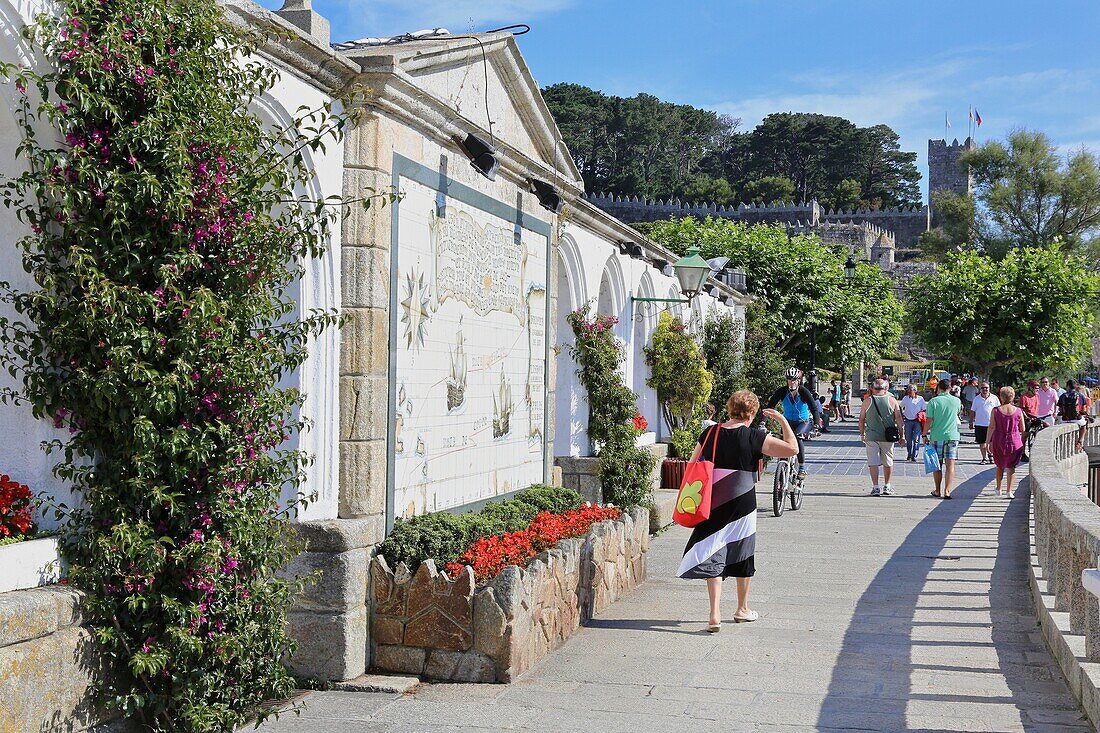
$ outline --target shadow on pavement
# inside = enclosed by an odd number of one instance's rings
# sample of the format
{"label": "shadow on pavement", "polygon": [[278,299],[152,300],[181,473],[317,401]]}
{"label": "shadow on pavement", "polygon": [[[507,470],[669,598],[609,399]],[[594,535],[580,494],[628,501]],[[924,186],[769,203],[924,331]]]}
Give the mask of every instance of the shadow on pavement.
{"label": "shadow on pavement", "polygon": [[[929,732],[940,728],[909,727],[907,712],[912,701],[943,702],[943,715],[921,715],[925,719],[954,718],[953,706],[1014,705],[1021,713],[1011,730],[1049,731],[1061,728],[1037,722],[1027,714],[1038,709],[1038,718],[1054,716],[1069,729],[1080,730],[1076,710],[1048,710],[1057,703],[1045,704],[1044,696],[1064,701],[1069,694],[1063,679],[1050,675],[1050,664],[1035,663],[1021,651],[1021,640],[1035,630],[1026,575],[1028,547],[1027,533],[1029,502],[1025,483],[1002,516],[974,503],[990,478],[982,474],[965,480],[953,490],[954,501],[941,501],[907,536],[861,595],[843,641],[817,721],[818,729]],[[881,643],[864,625],[870,617],[881,616],[887,608],[896,628],[907,628],[908,644],[902,643],[886,672],[872,674],[867,666],[869,656],[883,653]],[[973,623],[972,611],[988,615],[992,622],[992,641],[929,641],[915,638],[915,628],[989,628],[989,622]],[[934,694],[913,691],[914,675],[936,675],[971,674],[988,678],[986,695],[948,685]],[[992,571],[949,567],[956,556],[978,556],[996,549]],[[922,591],[926,583],[983,583],[989,578],[988,591]],[[967,665],[969,651],[994,648],[998,669]],[[918,611],[948,614],[947,620],[916,621]],[[956,658],[939,663],[935,647],[957,650]],[[919,605],[920,596],[935,596],[941,605]],[[966,719],[951,731],[969,730]],[[956,577],[968,573],[981,574],[981,578]],[[1007,682],[1007,695],[1000,680]],[[876,703],[867,708],[869,697]]]}

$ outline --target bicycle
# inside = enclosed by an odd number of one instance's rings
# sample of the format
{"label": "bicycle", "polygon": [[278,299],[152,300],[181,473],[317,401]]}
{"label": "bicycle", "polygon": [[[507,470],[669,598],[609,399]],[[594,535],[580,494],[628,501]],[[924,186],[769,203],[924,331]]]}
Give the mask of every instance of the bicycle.
{"label": "bicycle", "polygon": [[[802,506],[804,494],[804,481],[798,481],[799,468],[797,455],[782,459],[777,459],[773,481],[773,512],[775,517],[781,517],[784,511],[787,500],[789,498],[792,511],[798,511]],[[805,439],[807,435],[796,435],[797,439],[801,441]]]}
{"label": "bicycle", "polygon": [[1026,463],[1030,461],[1030,456],[1032,445],[1037,434],[1048,426],[1043,418],[1032,418],[1027,420],[1027,428],[1025,436],[1025,449],[1021,461]]}

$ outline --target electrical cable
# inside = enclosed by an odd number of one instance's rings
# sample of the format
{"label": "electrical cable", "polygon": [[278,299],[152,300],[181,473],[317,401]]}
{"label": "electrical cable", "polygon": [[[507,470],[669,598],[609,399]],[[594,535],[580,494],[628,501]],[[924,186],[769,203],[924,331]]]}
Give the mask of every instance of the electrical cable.
{"label": "electrical cable", "polygon": [[513,32],[512,35],[517,36],[523,35],[531,31],[531,25],[524,23],[520,23],[485,31],[483,33],[493,33],[506,31],[510,31],[517,28],[521,28],[525,30],[518,32]]}
{"label": "electrical cable", "polygon": [[425,42],[438,41],[444,39],[467,39],[475,41],[480,47],[483,62],[484,84],[484,99],[490,142],[495,145],[495,135],[493,129],[495,123],[491,116],[489,108],[489,90],[487,53],[484,42],[475,35],[453,35],[441,33],[437,35],[425,36],[417,36],[409,33],[389,38],[385,45],[395,45],[410,42]]}

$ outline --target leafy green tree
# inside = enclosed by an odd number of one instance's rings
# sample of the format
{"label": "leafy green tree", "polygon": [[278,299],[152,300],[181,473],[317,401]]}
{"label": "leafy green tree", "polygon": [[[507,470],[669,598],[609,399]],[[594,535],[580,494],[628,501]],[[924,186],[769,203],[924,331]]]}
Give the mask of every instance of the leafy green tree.
{"label": "leafy green tree", "polygon": [[818,328],[817,347],[818,363],[837,365],[849,364],[858,361],[873,362],[896,349],[902,335],[905,308],[896,295],[893,283],[878,266],[865,262],[858,262],[854,280],[844,283],[833,293],[827,321]]}
{"label": "leafy green tree", "polygon": [[782,347],[782,340],[771,324],[766,305],[759,300],[747,306],[745,322],[745,339],[742,376],[745,386],[764,400],[784,384],[784,371],[791,364]]}
{"label": "leafy green tree", "polygon": [[745,336],[745,322],[726,312],[712,314],[704,321],[701,336],[701,349],[706,362],[707,369],[713,374],[714,383],[710,400],[717,408],[716,419],[723,419],[727,416],[725,403],[734,392],[747,386],[745,371],[745,357],[743,343]]}
{"label": "leafy green tree", "polygon": [[699,187],[703,160],[714,151],[726,145],[739,121],[711,111],[664,102],[651,95],[643,94],[628,98],[610,96],[577,84],[557,84],[543,89],[543,95],[581,172],[588,190],[660,198],[696,198],[688,192]]}
{"label": "leafy green tree", "polygon": [[703,408],[712,393],[713,376],[708,370],[698,343],[682,321],[666,311],[661,313],[651,344],[645,347],[645,361],[651,372],[646,384],[654,389],[661,404],[663,417],[672,434],[677,453],[681,458],[690,455],[690,446],[697,434]]}
{"label": "leafy green tree", "polygon": [[977,230],[978,222],[975,201],[972,196],[958,194],[951,191],[938,191],[931,194],[932,208],[935,215],[937,224],[934,228],[921,234],[918,245],[922,258],[937,261],[951,252],[963,247],[973,246],[978,240]]}
{"label": "leafy green tree", "polygon": [[843,271],[848,254],[845,249],[825,246],[818,237],[810,235],[789,236],[783,226],[752,225],[720,218],[697,219],[689,218],[648,223],[637,227],[653,239],[678,252],[683,252],[694,242],[706,257],[726,256],[745,270],[748,289],[764,307],[755,317],[767,323],[765,330],[778,336],[775,347],[788,363],[808,364],[811,328],[817,327],[818,363],[838,365],[862,357],[869,361],[893,350],[902,332],[903,310],[888,278],[877,267],[861,262],[854,283],[847,283]]}
{"label": "leafy green tree", "polygon": [[687,201],[729,206],[738,203],[736,196],[728,181],[722,178],[714,178],[704,173],[698,173],[685,186],[682,198]]}
{"label": "leafy green tree", "polygon": [[980,375],[990,375],[998,368],[1020,373],[1075,368],[1090,351],[1089,334],[1095,320],[1092,303],[1100,283],[1100,277],[1087,272],[1080,258],[1046,246],[1009,251],[1001,260],[976,250],[954,251],[935,274],[917,277],[910,283],[908,304],[914,333],[922,345]]}
{"label": "leafy green tree", "polygon": [[749,202],[760,204],[772,204],[777,203],[784,204],[793,200],[795,192],[795,183],[788,178],[781,176],[767,176],[750,182],[744,187],[745,198]]}
{"label": "leafy green tree", "polygon": [[831,198],[821,200],[822,204],[831,209],[850,209],[859,207],[862,203],[861,194],[862,189],[860,183],[852,179],[845,179],[836,184]]}
{"label": "leafy green tree", "polygon": [[860,185],[861,198],[857,204],[876,208],[919,203],[919,173],[916,168],[916,154],[900,151],[900,138],[886,125],[861,128],[842,118],[817,114],[795,113],[776,113],[768,116],[752,131],[743,135],[748,141],[739,149],[746,160],[737,161],[736,167],[743,171],[742,178],[730,181],[735,187],[765,176],[783,176],[795,183],[796,199],[806,201],[815,198],[821,201],[833,200],[840,182],[851,179]]}
{"label": "leafy green tree", "polygon": [[[587,190],[639,196],[733,203],[744,201],[808,200],[815,198],[830,205],[879,207],[919,204],[920,195],[915,153],[901,151],[897,134],[885,124],[861,129],[844,118],[802,113],[781,113],[769,115],[753,132],[738,133],[739,120],[694,107],[667,103],[645,93],[629,98],[609,96],[578,84],[556,84],[541,90],[584,179]],[[785,178],[793,184],[790,192],[748,188],[751,184],[770,178]],[[845,180],[859,184],[858,200],[853,200],[851,185],[837,188]],[[716,182],[724,181],[728,190]]]}
{"label": "leafy green tree", "polygon": [[971,245],[999,257],[1014,248],[1056,245],[1066,250],[1084,250],[1100,229],[1100,163],[1094,153],[1082,148],[1062,158],[1049,138],[1041,132],[1021,130],[1009,135],[1006,141],[991,141],[960,156],[960,165],[970,165],[975,187],[974,201],[968,206],[949,197],[934,199],[934,212],[943,229],[942,238],[954,245]]}
{"label": "leafy green tree", "polygon": [[916,167],[916,153],[901,151],[899,135],[888,126],[880,124],[859,130],[856,144],[855,163],[851,179],[860,184],[860,206],[868,206],[875,209],[892,206],[920,205],[920,175]]}

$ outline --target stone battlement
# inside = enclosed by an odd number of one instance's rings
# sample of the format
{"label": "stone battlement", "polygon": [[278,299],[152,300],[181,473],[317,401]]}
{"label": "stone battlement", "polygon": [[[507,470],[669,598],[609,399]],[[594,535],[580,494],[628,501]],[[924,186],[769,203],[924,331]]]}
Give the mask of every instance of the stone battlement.
{"label": "stone battlement", "polygon": [[892,233],[894,245],[908,249],[914,248],[921,233],[928,229],[929,217],[928,207],[893,207],[879,210],[863,208],[828,210],[814,200],[807,203],[785,202],[765,205],[744,203],[734,206],[719,205],[714,203],[683,202],[679,199],[658,200],[601,193],[585,195],[586,200],[615,217],[627,223],[649,222],[675,218],[693,217],[702,218],[708,217],[726,218],[751,224],[764,223],[787,225],[793,222],[799,227],[818,227],[824,223],[860,225],[866,223]]}

